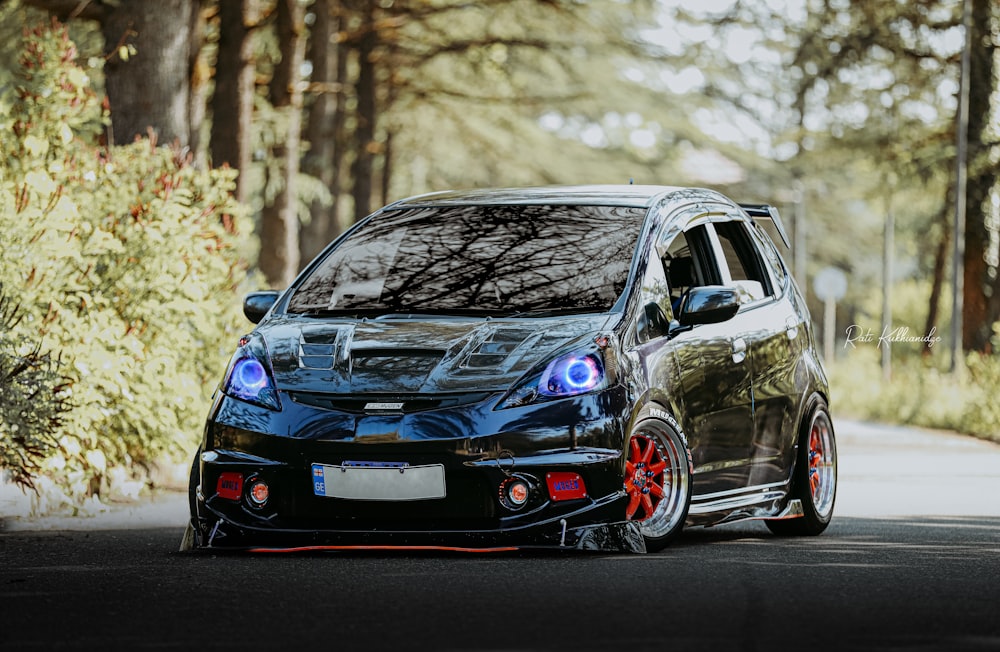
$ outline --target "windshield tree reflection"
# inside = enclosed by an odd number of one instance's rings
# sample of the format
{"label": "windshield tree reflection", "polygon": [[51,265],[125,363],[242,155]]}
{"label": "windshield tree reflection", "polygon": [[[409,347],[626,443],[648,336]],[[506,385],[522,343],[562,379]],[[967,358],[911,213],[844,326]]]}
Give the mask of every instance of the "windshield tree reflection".
{"label": "windshield tree reflection", "polygon": [[569,310],[582,312],[610,310],[624,289],[645,209],[624,207],[507,205],[409,209],[382,214],[358,229],[317,267],[290,299],[289,313],[321,313],[331,311],[421,312],[482,311],[511,314]]}

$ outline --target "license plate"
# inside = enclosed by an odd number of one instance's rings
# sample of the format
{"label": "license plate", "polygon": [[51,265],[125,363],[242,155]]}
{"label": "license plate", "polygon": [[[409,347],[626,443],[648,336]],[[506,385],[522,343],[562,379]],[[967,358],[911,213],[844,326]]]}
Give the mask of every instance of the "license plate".
{"label": "license plate", "polygon": [[340,465],[312,464],[312,481],[315,495],[353,500],[394,501],[436,499],[446,497],[444,466],[440,464],[411,466],[405,463],[365,462],[345,462]]}

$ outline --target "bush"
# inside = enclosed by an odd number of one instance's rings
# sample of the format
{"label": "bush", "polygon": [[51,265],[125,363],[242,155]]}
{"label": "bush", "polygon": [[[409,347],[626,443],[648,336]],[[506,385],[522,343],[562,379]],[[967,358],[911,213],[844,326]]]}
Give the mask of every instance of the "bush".
{"label": "bush", "polygon": [[967,399],[967,406],[961,426],[962,431],[985,438],[1000,441],[1000,403],[996,396],[996,390],[1000,385],[1000,357],[973,354],[968,357],[967,361],[970,383],[977,391]]}
{"label": "bush", "polygon": [[19,309],[4,293],[0,284],[0,398],[0,467],[10,469],[14,482],[33,489],[32,475],[40,470],[42,461],[57,449],[58,443],[54,435],[62,425],[64,415],[70,408],[66,392],[68,380],[57,372],[58,362],[46,353],[42,353],[40,343],[31,341],[29,337],[13,335],[22,315]]}
{"label": "bush", "polygon": [[199,434],[217,376],[244,323],[238,302],[246,281],[245,259],[251,252],[251,234],[245,213],[232,199],[235,171],[194,169],[183,153],[147,140],[110,148],[97,144],[105,116],[64,28],[56,23],[25,33],[21,59],[0,99],[0,233],[5,234],[0,279],[24,312],[13,333],[58,351],[73,407],[52,435],[60,442],[60,453],[47,466],[74,501],[106,490],[109,467],[119,464],[137,471],[162,455],[191,449]]}
{"label": "bush", "polygon": [[857,349],[828,367],[832,397],[831,406],[835,413],[846,417],[953,430],[1000,442],[1000,406],[992,395],[1000,380],[1000,357],[969,354],[962,374],[955,375],[937,368],[938,361],[922,357],[918,354],[894,357],[892,364],[892,375],[888,381],[883,378],[880,366],[880,352],[874,346]]}

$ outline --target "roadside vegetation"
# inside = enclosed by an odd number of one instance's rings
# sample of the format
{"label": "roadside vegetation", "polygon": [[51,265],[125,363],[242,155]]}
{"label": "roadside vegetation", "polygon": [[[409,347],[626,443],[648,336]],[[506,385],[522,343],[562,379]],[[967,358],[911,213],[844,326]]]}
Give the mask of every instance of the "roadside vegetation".
{"label": "roadside vegetation", "polygon": [[831,388],[831,408],[836,416],[957,431],[1000,443],[1000,402],[996,397],[996,388],[1000,386],[1000,360],[995,357],[972,353],[967,356],[963,373],[951,374],[941,360],[913,355],[894,361],[890,378],[884,379],[878,348],[872,346],[853,351],[828,366]]}
{"label": "roadside vegetation", "polygon": [[[710,186],[742,201],[778,206],[797,245],[784,253],[822,331],[822,310],[811,283],[822,268],[835,267],[849,280],[834,326],[838,356],[831,368],[834,414],[948,428],[992,438],[1000,436],[1000,403],[990,393],[1000,380],[1000,4],[986,0],[969,2],[969,105],[962,345],[967,371],[947,374],[956,137],[964,4],[955,0],[843,2],[667,2],[663,0],[435,0],[171,0],[0,0],[0,465],[8,479],[40,489],[39,508],[73,507],[145,486],[156,459],[189,457],[229,350],[249,325],[238,311],[245,290],[283,287],[323,246],[371,209],[404,196],[447,188],[625,182]],[[844,333],[853,323],[880,323],[882,286],[891,286],[892,326],[946,338],[931,350],[893,344],[891,378],[884,379],[875,345],[845,350]]]}
{"label": "roadside vegetation", "polygon": [[232,197],[235,174],[232,170],[195,170],[183,152],[146,139],[109,148],[98,141],[107,117],[65,29],[57,24],[27,30],[18,48],[20,54],[2,91],[0,122],[0,406],[0,461],[17,483],[42,489],[47,509],[76,506],[95,496],[106,497],[144,480],[147,471],[161,456],[192,451],[212,392],[229,351],[245,325],[237,296],[245,289],[247,262],[252,252],[252,225]]}

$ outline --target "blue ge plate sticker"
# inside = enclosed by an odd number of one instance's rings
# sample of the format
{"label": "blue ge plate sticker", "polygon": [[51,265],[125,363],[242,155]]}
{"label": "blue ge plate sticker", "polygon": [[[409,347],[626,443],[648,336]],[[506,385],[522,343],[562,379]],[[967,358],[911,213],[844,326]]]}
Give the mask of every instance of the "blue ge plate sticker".
{"label": "blue ge plate sticker", "polygon": [[443,464],[412,466],[406,463],[388,462],[362,462],[346,461],[339,465],[312,464],[312,477],[314,494],[320,496],[356,500],[375,500],[396,501],[437,499],[446,497],[445,473]]}

